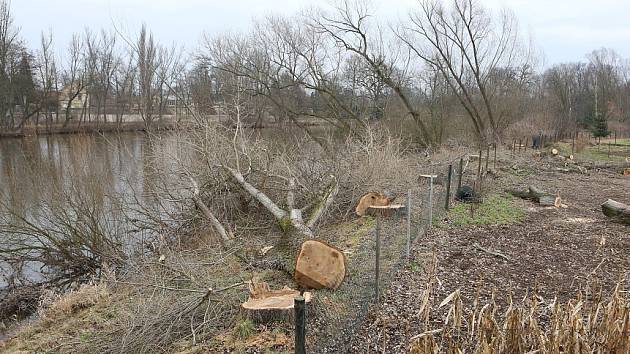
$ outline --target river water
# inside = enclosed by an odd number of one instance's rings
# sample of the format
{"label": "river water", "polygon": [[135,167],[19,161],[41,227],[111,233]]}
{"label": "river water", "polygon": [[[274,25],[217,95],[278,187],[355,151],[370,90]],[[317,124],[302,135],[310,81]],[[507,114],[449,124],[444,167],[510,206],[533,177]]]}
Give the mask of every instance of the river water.
{"label": "river water", "polygon": [[[164,177],[169,173],[161,173],[156,177],[155,169],[169,170],[168,164],[156,167],[156,160],[151,158],[160,150],[176,144],[176,138],[168,134],[149,139],[144,133],[125,133],[108,135],[62,135],[0,140],[0,213],[4,216],[14,213],[22,215],[36,215],[44,203],[56,203],[54,190],[73,188],[91,196],[106,196],[114,194],[128,200],[140,203],[151,203],[150,190],[155,183],[163,183]],[[3,239],[6,241],[9,236],[0,232],[0,252],[2,251]],[[37,280],[37,270],[29,270],[29,276]],[[0,264],[0,271],[7,275],[6,265]],[[0,288],[6,285],[4,277],[0,277]]]}

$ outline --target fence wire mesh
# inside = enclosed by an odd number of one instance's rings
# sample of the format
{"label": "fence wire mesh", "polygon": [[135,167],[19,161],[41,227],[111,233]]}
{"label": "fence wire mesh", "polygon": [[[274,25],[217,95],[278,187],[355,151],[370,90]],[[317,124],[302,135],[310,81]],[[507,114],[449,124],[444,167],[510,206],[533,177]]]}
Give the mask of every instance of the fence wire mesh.
{"label": "fence wire mesh", "polygon": [[345,253],[347,274],[343,284],[335,291],[318,291],[313,304],[308,308],[307,321],[307,351],[315,353],[345,353],[353,351],[351,346],[353,337],[361,327],[370,309],[377,305],[376,288],[376,237],[378,218],[380,218],[379,294],[381,301],[399,269],[407,264],[407,245],[429,230],[432,224],[441,220],[445,215],[448,168],[452,164],[450,199],[454,198],[460,173],[459,165],[461,157],[465,162],[462,183],[467,184],[475,178],[468,156],[459,156],[450,160],[421,167],[418,171],[419,176],[427,175],[434,176],[432,184],[428,177],[418,177],[417,182],[398,192],[396,203],[407,205],[407,195],[411,196],[410,220],[407,220],[407,210],[387,216],[371,217],[363,217],[352,222],[335,243],[344,244],[353,251]]}

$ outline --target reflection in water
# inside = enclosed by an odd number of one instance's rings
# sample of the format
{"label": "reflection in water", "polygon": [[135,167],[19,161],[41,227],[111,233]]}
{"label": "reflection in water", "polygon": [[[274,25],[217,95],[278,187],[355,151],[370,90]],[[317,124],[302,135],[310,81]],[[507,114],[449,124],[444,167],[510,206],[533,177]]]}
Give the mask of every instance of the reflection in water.
{"label": "reflection in water", "polygon": [[[155,139],[149,139],[143,134],[117,134],[115,135],[84,135],[50,136],[20,139],[5,139],[0,141],[0,213],[6,216],[10,210],[16,213],[38,219],[38,212],[42,210],[44,203],[64,203],[55,198],[59,191],[69,191],[88,196],[96,208],[108,211],[116,209],[107,204],[111,195],[130,203],[135,202],[146,205],[151,203],[152,198],[148,196],[153,185],[168,183],[165,179],[171,166],[162,159],[152,159],[156,152],[176,146],[176,137],[168,135],[159,136]],[[124,220],[123,215],[108,215],[110,219]],[[9,236],[0,234],[0,251],[2,247],[2,240]],[[160,176],[151,173],[156,170],[160,171]],[[2,284],[3,277],[0,277],[0,287],[7,284]]]}

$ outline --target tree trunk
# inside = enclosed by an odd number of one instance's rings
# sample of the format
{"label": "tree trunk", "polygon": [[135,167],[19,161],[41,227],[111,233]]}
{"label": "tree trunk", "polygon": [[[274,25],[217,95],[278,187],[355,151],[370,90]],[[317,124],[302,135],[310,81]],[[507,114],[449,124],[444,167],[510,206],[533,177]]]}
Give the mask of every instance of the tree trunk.
{"label": "tree trunk", "polygon": [[606,202],[601,205],[603,214],[608,217],[612,219],[613,221],[625,224],[630,225],[630,206],[613,200],[609,198]]}
{"label": "tree trunk", "polygon": [[537,203],[542,206],[553,206],[558,207],[562,206],[562,201],[560,196],[555,195],[545,192],[538,188],[530,185],[527,191],[506,190],[507,192],[517,197],[531,200]]}

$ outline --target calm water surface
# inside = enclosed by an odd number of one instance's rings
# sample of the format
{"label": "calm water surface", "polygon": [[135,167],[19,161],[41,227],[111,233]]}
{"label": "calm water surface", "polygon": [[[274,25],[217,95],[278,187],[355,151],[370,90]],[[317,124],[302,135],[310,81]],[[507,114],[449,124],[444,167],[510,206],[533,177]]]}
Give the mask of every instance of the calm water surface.
{"label": "calm water surface", "polygon": [[[18,213],[25,215],[36,215],[43,202],[55,202],[52,192],[55,186],[66,189],[73,188],[83,193],[92,193],[97,196],[116,195],[130,201],[136,201],[143,204],[153,203],[148,195],[155,183],[165,183],[164,179],[171,167],[166,163],[156,165],[156,160],[151,158],[163,150],[171,148],[178,143],[173,135],[163,135],[149,139],[145,134],[129,133],[110,135],[66,135],[0,140],[0,213],[7,214],[9,208]],[[0,250],[2,245],[2,239],[8,237],[0,233]],[[161,173],[156,177],[155,168],[167,173]],[[3,281],[0,276],[0,288]]]}

